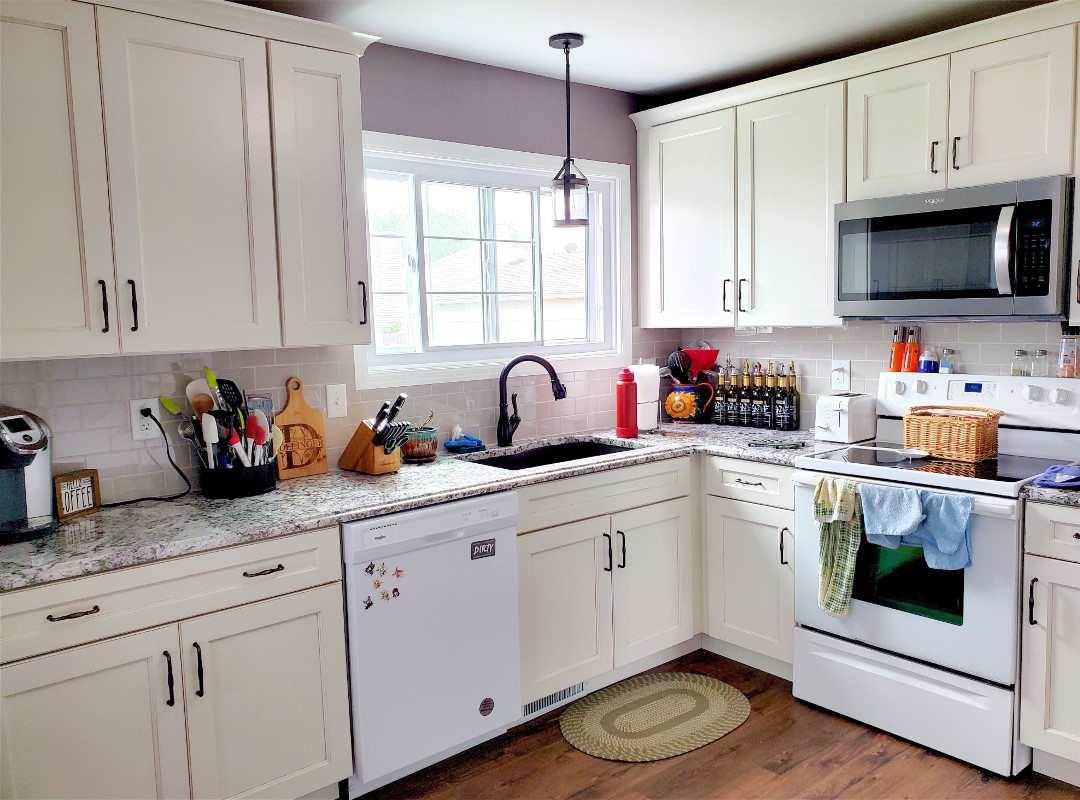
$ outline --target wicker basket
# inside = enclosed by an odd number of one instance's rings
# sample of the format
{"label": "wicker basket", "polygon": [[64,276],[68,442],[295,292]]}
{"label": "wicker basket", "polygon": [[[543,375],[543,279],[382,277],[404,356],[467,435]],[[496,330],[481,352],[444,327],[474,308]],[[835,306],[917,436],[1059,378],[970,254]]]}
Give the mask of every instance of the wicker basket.
{"label": "wicker basket", "polygon": [[997,409],[969,406],[913,406],[904,418],[904,447],[928,451],[932,456],[950,460],[973,463],[996,458],[998,447],[998,423],[1003,412]]}

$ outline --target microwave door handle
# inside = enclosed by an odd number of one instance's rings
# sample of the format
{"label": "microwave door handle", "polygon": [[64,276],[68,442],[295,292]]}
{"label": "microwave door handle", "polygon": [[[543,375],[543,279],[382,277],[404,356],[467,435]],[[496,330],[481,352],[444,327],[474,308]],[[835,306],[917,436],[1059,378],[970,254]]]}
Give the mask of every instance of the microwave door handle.
{"label": "microwave door handle", "polygon": [[998,293],[1003,296],[1009,296],[1013,294],[1011,279],[1011,251],[1010,244],[1013,219],[1016,208],[1013,204],[1001,208],[995,235],[993,252],[994,268]]}

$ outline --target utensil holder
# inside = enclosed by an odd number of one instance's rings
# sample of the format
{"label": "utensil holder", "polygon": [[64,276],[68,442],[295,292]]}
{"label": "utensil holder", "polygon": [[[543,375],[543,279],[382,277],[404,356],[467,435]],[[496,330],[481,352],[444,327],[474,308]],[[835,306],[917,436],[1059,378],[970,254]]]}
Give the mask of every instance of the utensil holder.
{"label": "utensil holder", "polygon": [[200,477],[203,496],[214,499],[234,499],[259,495],[275,490],[277,481],[277,461],[271,459],[270,463],[245,468],[238,466],[228,469],[209,469],[200,466]]}
{"label": "utensil holder", "polygon": [[338,465],[340,469],[375,475],[397,472],[401,465],[401,450],[397,449],[387,455],[382,444],[373,444],[375,433],[369,421],[365,421],[360,424],[339,460]]}

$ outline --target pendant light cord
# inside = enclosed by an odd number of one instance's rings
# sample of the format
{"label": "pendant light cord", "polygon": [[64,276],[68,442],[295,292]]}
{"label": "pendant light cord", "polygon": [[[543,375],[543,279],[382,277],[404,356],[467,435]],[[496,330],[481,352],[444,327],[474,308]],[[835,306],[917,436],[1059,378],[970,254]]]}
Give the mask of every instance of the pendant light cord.
{"label": "pendant light cord", "polygon": [[567,130],[566,135],[566,167],[568,173],[569,171],[570,158],[571,150],[570,91],[570,46],[568,41],[564,45],[564,51],[566,67],[566,126]]}

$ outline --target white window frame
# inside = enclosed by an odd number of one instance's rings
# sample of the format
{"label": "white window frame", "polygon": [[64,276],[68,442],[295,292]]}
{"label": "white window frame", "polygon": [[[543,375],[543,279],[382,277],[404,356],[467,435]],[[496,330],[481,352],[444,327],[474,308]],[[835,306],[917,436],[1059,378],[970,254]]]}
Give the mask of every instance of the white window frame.
{"label": "white window frame", "polygon": [[[629,363],[632,343],[631,290],[630,170],[629,165],[577,159],[576,163],[610,205],[610,229],[605,237],[604,249],[610,268],[605,271],[602,315],[611,322],[607,341],[544,345],[529,344],[479,345],[468,348],[439,348],[423,353],[377,353],[375,344],[354,347],[356,386],[358,390],[495,378],[509,359],[528,351],[546,357],[561,372],[615,368]],[[460,170],[463,179],[471,172],[504,173],[506,185],[541,186],[548,184],[560,165],[559,157],[375,132],[363,131],[365,167],[387,171],[410,172],[416,163],[437,165],[441,171]],[[542,369],[528,361],[520,365],[515,374],[539,374]]]}

